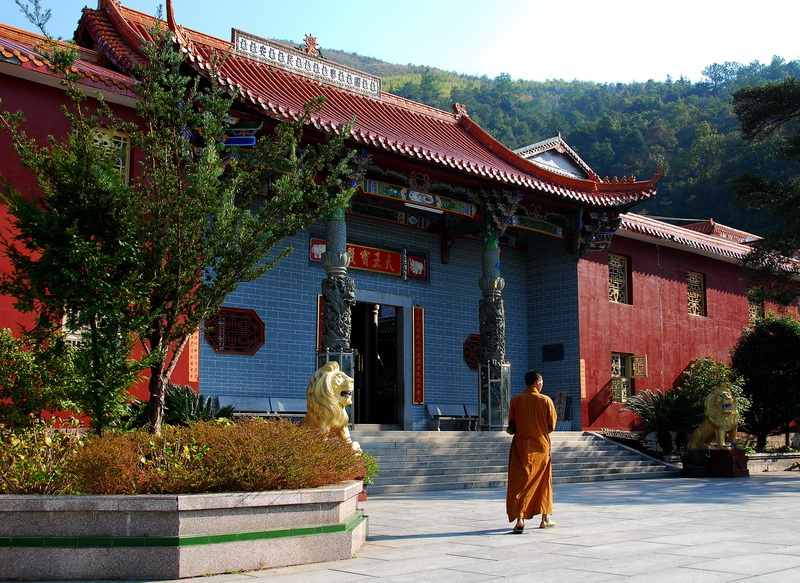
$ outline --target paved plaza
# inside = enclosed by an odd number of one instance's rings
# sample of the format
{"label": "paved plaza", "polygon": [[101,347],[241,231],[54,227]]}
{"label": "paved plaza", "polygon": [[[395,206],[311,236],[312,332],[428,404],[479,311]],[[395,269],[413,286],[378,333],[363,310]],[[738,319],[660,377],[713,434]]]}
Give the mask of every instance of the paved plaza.
{"label": "paved plaza", "polygon": [[554,582],[594,582],[615,581],[689,583],[753,582],[796,582],[800,580],[800,471],[755,474],[749,478],[657,479],[555,485],[554,519],[559,522],[556,529],[538,530],[538,519],[530,520],[523,535],[513,535],[505,518],[504,489],[466,490],[372,496],[362,505],[369,517],[369,538],[353,560],[182,580],[194,583],[351,583],[377,581],[400,583]]}

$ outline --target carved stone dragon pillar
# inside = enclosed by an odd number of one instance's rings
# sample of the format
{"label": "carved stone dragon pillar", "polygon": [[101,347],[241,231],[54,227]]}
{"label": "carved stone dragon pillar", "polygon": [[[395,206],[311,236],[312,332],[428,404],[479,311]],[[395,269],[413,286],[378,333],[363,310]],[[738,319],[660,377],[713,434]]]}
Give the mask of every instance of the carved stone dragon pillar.
{"label": "carved stone dragon pillar", "polygon": [[483,296],[479,303],[480,357],[482,362],[494,361],[499,362],[505,362],[505,317],[502,293],[505,282],[500,276],[500,264],[498,239],[496,230],[491,225],[487,225],[484,236],[484,249],[482,259],[482,276],[479,281]]}
{"label": "carved stone dragon pillar", "polygon": [[327,243],[326,250],[322,255],[322,263],[327,276],[322,282],[322,349],[333,351],[350,350],[351,327],[351,311],[356,302],[355,297],[355,280],[347,275],[347,268],[350,262],[346,247],[346,226],[344,216],[344,209],[338,209],[327,220]]}

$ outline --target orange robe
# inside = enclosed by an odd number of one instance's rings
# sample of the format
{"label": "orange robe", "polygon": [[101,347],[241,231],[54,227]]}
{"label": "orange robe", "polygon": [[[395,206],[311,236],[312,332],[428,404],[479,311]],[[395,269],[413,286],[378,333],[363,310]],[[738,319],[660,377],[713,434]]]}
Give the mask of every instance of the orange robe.
{"label": "orange robe", "polygon": [[516,432],[513,438],[509,454],[508,484],[506,505],[509,522],[518,518],[529,519],[538,514],[551,514],[553,501],[552,488],[552,469],[549,434],[555,429],[557,417],[553,401],[547,396],[526,388],[526,391],[512,398],[510,402],[509,421],[514,420],[516,424]]}

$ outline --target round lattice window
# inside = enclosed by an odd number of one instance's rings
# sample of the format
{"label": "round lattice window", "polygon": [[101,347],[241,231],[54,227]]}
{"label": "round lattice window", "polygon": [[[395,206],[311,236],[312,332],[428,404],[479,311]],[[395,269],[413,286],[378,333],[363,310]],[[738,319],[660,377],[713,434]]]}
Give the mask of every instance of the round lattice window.
{"label": "round lattice window", "polygon": [[265,330],[264,323],[256,313],[251,310],[231,308],[221,308],[218,314],[206,319],[204,336],[206,341],[216,353],[252,355],[256,353],[264,343],[264,334]]}

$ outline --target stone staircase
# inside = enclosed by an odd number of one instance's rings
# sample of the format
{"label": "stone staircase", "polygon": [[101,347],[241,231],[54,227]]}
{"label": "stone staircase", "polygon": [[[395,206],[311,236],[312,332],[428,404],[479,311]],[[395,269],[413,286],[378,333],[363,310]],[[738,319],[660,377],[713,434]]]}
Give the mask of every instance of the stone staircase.
{"label": "stone staircase", "polygon": [[[368,488],[371,494],[502,487],[506,486],[508,453],[511,437],[504,432],[434,431],[415,432],[397,431],[370,431],[357,426],[352,433],[353,440],[359,442],[363,450],[375,456],[379,465],[379,476]],[[590,432],[557,431],[551,434],[554,483],[583,482],[609,480],[677,477],[680,469]]]}

